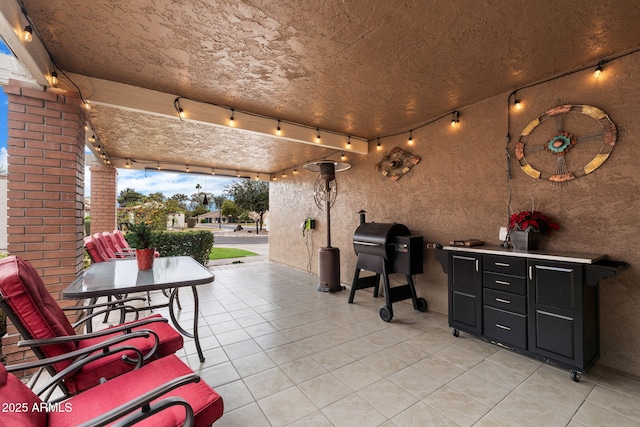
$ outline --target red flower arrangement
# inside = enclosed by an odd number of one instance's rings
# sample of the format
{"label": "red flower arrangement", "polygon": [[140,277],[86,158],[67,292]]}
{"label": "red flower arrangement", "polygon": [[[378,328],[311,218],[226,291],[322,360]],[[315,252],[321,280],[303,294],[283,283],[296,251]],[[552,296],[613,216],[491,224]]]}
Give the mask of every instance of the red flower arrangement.
{"label": "red flower arrangement", "polygon": [[538,232],[544,235],[550,234],[552,230],[559,230],[560,226],[547,216],[538,211],[524,211],[511,215],[509,223],[509,230],[514,230]]}

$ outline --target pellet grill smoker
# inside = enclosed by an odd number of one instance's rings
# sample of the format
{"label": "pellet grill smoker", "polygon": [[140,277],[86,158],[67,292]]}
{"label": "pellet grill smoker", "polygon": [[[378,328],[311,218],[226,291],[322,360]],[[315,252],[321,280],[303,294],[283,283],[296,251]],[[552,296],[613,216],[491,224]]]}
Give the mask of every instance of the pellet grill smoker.
{"label": "pellet grill smoker", "polygon": [[[414,309],[423,312],[427,311],[427,301],[423,298],[417,298],[412,275],[423,273],[423,236],[412,236],[410,231],[405,225],[394,223],[365,223],[365,211],[360,211],[360,224],[354,233],[353,242],[354,249],[358,257],[353,281],[348,302],[353,303],[356,290],[374,287],[373,297],[378,297],[379,292],[380,278],[382,278],[386,305],[381,307],[379,313],[382,320],[389,322],[393,317],[392,303],[411,298]],[[391,287],[389,283],[389,275],[393,273],[404,274],[408,284]],[[359,277],[362,270],[374,272],[375,276]]]}
{"label": "pellet grill smoker", "polygon": [[349,169],[351,164],[325,160],[304,165],[305,169],[311,171],[320,173],[315,183],[314,192],[314,199],[316,204],[319,209],[326,211],[327,242],[326,247],[320,248],[318,252],[318,270],[319,282],[317,290],[324,292],[337,292],[345,289],[340,283],[340,253],[339,248],[331,246],[330,209],[335,202],[337,195],[337,184],[335,178],[335,173]]}

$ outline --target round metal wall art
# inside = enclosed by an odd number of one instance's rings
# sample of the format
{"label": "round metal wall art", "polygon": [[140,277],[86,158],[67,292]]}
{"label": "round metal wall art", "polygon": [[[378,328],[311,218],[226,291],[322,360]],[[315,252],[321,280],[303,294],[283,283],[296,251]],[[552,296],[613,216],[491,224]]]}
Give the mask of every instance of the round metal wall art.
{"label": "round metal wall art", "polygon": [[596,107],[587,105],[570,105],[566,104],[551,109],[529,123],[522,132],[516,145],[515,154],[523,171],[531,177],[562,184],[591,173],[603,164],[611,154],[617,138],[616,126],[604,111]]}

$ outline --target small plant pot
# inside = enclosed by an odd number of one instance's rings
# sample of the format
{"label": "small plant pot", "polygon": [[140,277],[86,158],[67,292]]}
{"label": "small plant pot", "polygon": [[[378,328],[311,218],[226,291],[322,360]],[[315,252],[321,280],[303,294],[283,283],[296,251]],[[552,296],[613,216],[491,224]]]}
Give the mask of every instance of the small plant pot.
{"label": "small plant pot", "polygon": [[155,249],[136,249],[136,257],[138,269],[142,271],[146,270],[150,270],[153,268],[153,264],[155,256]]}
{"label": "small plant pot", "polygon": [[514,251],[521,252],[525,252],[531,250],[537,250],[543,236],[541,233],[535,232],[524,231],[514,230],[510,230],[510,237],[513,247]]}
{"label": "small plant pot", "polygon": [[192,218],[187,218],[187,227],[189,228],[193,228],[196,226],[197,222],[197,218],[191,217]]}

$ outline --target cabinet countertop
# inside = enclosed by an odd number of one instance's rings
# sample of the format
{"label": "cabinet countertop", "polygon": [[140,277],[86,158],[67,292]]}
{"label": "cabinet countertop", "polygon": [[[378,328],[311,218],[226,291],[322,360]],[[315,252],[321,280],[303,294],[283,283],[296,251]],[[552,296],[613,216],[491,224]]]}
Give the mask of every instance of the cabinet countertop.
{"label": "cabinet countertop", "polygon": [[531,251],[521,252],[508,248],[504,248],[497,246],[483,245],[481,246],[468,247],[464,246],[444,246],[443,249],[449,251],[476,253],[507,256],[544,260],[570,262],[586,264],[592,264],[604,259],[607,255],[575,252],[549,251]]}

